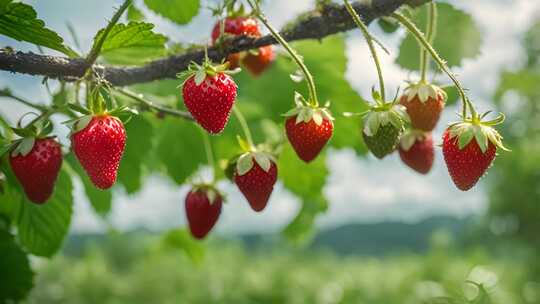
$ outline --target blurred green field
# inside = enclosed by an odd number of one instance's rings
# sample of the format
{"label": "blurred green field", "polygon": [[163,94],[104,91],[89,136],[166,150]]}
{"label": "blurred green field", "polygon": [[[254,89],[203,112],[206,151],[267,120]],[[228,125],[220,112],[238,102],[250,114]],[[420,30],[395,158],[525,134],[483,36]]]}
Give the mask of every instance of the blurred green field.
{"label": "blurred green field", "polygon": [[[255,248],[246,247],[241,241],[212,239],[205,248],[190,240],[181,232],[175,240],[143,235],[110,235],[102,242],[93,242],[78,254],[59,255],[51,261],[38,261],[36,286],[28,299],[28,303],[269,303],[382,303],[386,304],[441,303],[459,303],[463,302],[434,301],[434,298],[444,296],[474,298],[479,291],[466,282],[472,269],[477,268],[481,275],[474,278],[488,287],[490,302],[473,302],[499,304],[540,303],[540,281],[535,282],[530,279],[526,259],[507,258],[503,256],[494,257],[489,250],[480,248],[458,249],[453,245],[448,234],[438,231],[432,236],[429,250],[426,254],[400,253],[383,257],[351,255],[339,255],[324,249],[315,250],[292,248],[286,245]],[[185,251],[176,246],[181,243],[184,250],[189,244],[192,257],[197,257],[197,250],[204,250],[204,258],[189,258]],[[498,282],[493,286],[494,274]]]}

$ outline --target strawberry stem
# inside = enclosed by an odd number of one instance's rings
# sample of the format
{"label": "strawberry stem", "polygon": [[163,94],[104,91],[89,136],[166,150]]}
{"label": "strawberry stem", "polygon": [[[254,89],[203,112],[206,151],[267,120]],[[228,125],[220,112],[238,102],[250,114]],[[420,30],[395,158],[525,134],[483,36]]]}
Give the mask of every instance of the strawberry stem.
{"label": "strawberry stem", "polygon": [[202,134],[203,138],[204,146],[208,163],[209,166],[212,170],[212,184],[214,184],[216,180],[216,169],[212,147],[211,142],[207,133],[201,128],[199,128]]}
{"label": "strawberry stem", "polygon": [[193,120],[193,117],[187,112],[181,111],[171,108],[162,106],[145,99],[142,94],[138,94],[129,90],[118,87],[112,88],[119,93],[134,100],[140,104],[144,107],[149,107],[147,108],[153,109],[160,113],[164,113],[169,115],[183,118],[189,120]]}
{"label": "strawberry stem", "polygon": [[125,0],[123,4],[120,7],[115,13],[109,22],[102,35],[99,41],[96,42],[90,52],[86,58],[86,61],[88,65],[88,70],[91,70],[91,67],[94,63],[98,57],[101,51],[101,49],[108,35],[114,26],[119,20],[121,16],[131,4],[133,0]]}
{"label": "strawberry stem", "polygon": [[364,23],[351,5],[348,0],[344,0],[345,6],[348,12],[351,16],[353,20],[361,31],[368,45],[374,61],[377,70],[379,81],[381,97],[384,102],[385,100],[385,85],[380,62],[374,43],[374,39],[369,32],[368,28]]}
{"label": "strawberry stem", "polygon": [[433,59],[438,65],[441,70],[446,73],[453,82],[458,90],[463,103],[462,104],[462,113],[463,119],[467,119],[467,108],[469,108],[471,112],[472,117],[477,115],[473,105],[470,101],[466,95],[464,90],[461,84],[455,75],[451,72],[446,63],[438,54],[428,41],[421,31],[417,28],[415,24],[402,14],[396,12],[391,15],[395,19],[400,23],[416,38],[419,43],[425,50],[429,52]]}
{"label": "strawberry stem", "polygon": [[233,111],[241,126],[241,127],[251,149],[254,147],[254,143],[252,137],[249,127],[243,115],[236,105],[234,106],[233,107]]}
{"label": "strawberry stem", "polygon": [[268,29],[271,33],[274,38],[284,47],[304,74],[307,82],[309,94],[309,103],[314,107],[318,107],[319,105],[314,79],[312,75],[303,61],[298,54],[279,33],[278,31],[273,28],[264,14],[260,9],[259,5],[253,0],[247,0],[247,1],[258,18]]}
{"label": "strawberry stem", "polygon": [[[426,36],[426,40],[432,45],[434,40],[435,39],[438,15],[436,2],[431,2],[427,9],[428,13],[427,15]],[[420,61],[421,81],[425,82],[430,65],[430,61],[428,57],[428,52],[420,44]]]}

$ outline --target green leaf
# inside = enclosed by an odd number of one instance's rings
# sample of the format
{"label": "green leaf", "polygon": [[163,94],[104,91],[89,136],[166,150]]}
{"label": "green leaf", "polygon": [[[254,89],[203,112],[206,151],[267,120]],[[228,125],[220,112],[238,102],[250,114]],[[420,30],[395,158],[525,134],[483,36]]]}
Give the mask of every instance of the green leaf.
{"label": "green leaf", "polygon": [[314,220],[317,214],[326,211],[327,207],[327,202],[322,193],[328,173],[325,154],[321,155],[315,160],[308,165],[301,161],[291,147],[287,145],[280,156],[278,164],[280,178],[284,184],[286,188],[303,200],[303,205],[299,213],[296,217],[286,228],[284,232],[286,237],[295,242],[301,242],[306,241],[311,234]]}
{"label": "green leaf", "polygon": [[158,135],[157,151],[157,155],[161,162],[164,166],[168,174],[176,183],[180,184],[184,183],[186,178],[192,174],[198,169],[200,165],[206,162],[205,151],[203,145],[202,136],[196,124],[174,117],[166,117],[159,125],[159,129],[154,133]]}
{"label": "green leaf", "polygon": [[144,0],[144,2],[149,9],[162,16],[169,19],[174,22],[181,25],[189,23],[194,16],[199,12],[200,4],[200,0]]}
{"label": "green leaf", "polygon": [[127,139],[126,148],[120,164],[118,175],[118,180],[124,187],[129,194],[134,193],[140,189],[142,184],[143,165],[147,156],[152,149],[154,133],[153,132],[153,127],[143,115],[135,115],[132,119],[126,126]]}
{"label": "green leaf", "polygon": [[29,5],[18,2],[14,3],[9,0],[5,0],[0,3],[0,34],[10,37],[18,41],[24,41],[56,50],[61,52],[71,57],[77,56],[76,52],[64,45],[62,37],[53,31],[45,27],[45,23],[41,20],[37,18],[37,12]]}
{"label": "green leaf", "polygon": [[61,169],[55,188],[55,192],[49,201],[43,205],[37,205],[30,202],[25,199],[22,203],[18,224],[18,236],[23,246],[31,253],[38,256],[51,257],[59,250],[66,235],[71,221],[73,201],[72,190],[73,190],[71,178],[65,169]]}
{"label": "green leaf", "polygon": [[[127,24],[116,24],[109,33],[103,44],[100,54],[108,63],[129,65],[136,64],[141,64],[153,59],[161,57],[166,53],[165,44],[168,39],[163,35],[152,32],[154,25],[149,23],[139,22],[130,22]],[[94,39],[94,43],[100,40],[103,34],[104,29],[99,31]]]}
{"label": "green leaf", "polygon": [[503,72],[501,76],[500,84],[496,91],[495,96],[495,101],[500,102],[505,93],[510,91],[514,91],[521,96],[535,99],[539,96],[538,85],[540,82],[540,73],[535,69],[527,69],[516,72]]}
{"label": "green leaf", "polygon": [[145,18],[143,14],[134,4],[130,5],[127,11],[127,19],[130,21],[141,21]]}
{"label": "green leaf", "polygon": [[163,238],[163,243],[166,247],[170,248],[179,249],[183,251],[194,263],[199,264],[204,260],[205,248],[203,245],[192,237],[189,232],[183,229],[175,229],[167,232]]}
{"label": "green leaf", "polygon": [[86,195],[89,200],[91,205],[96,213],[101,216],[106,216],[110,212],[112,204],[112,194],[110,190],[101,190],[95,187],[86,173],[73,153],[70,153],[65,156],[66,161],[74,172],[79,176],[83,184],[84,189]]}
{"label": "green leaf", "polygon": [[[473,58],[479,54],[482,40],[482,35],[472,17],[468,14],[446,3],[438,3],[438,19],[437,34],[433,46],[450,67],[461,65],[463,59]],[[412,35],[408,34],[401,44],[397,63],[404,68],[411,70],[419,70],[419,48],[416,40]],[[424,30],[426,26],[427,15],[425,6],[418,8],[414,17],[416,24],[420,29]],[[435,63],[430,66],[436,68]]]}
{"label": "green leaf", "polygon": [[0,268],[3,279],[0,285],[0,303],[11,303],[11,301],[18,302],[24,299],[33,286],[33,280],[34,274],[30,267],[29,259],[25,252],[17,245],[13,236],[6,231],[0,229]]}

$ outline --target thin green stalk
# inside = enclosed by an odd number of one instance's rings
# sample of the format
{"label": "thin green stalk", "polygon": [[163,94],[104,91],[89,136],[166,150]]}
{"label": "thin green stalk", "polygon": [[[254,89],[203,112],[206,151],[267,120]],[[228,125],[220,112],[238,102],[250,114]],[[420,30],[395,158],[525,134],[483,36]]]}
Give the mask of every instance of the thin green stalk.
{"label": "thin green stalk", "polygon": [[114,90],[123,95],[133,99],[139,103],[145,106],[160,112],[170,115],[178,117],[189,120],[193,120],[193,117],[189,113],[166,107],[156,104],[142,97],[141,95],[119,87],[114,87]]}
{"label": "thin green stalk", "polygon": [[380,61],[374,44],[374,40],[369,32],[368,28],[364,23],[351,5],[348,0],[344,0],[345,7],[352,18],[361,31],[368,45],[374,61],[377,70],[379,81],[381,97],[384,102],[386,100],[385,95],[385,86]]}
{"label": "thin green stalk", "polygon": [[257,16],[262,23],[266,26],[271,33],[274,38],[284,47],[293,59],[301,70],[305,76],[308,87],[309,95],[309,102],[313,107],[318,107],[319,105],[314,79],[312,75],[303,61],[298,54],[279,33],[278,31],[273,28],[264,14],[256,3],[254,3],[254,0],[247,0],[253,11],[256,12]]}
{"label": "thin green stalk", "polygon": [[204,146],[208,163],[209,167],[212,168],[213,174],[213,176],[212,181],[215,182],[216,178],[216,169],[212,147],[208,134],[201,128],[200,128],[203,138]]}
{"label": "thin green stalk", "polygon": [[254,147],[254,143],[252,137],[249,127],[243,115],[236,105],[235,107],[234,105],[233,110],[233,111],[241,126],[241,127],[250,147]]}
{"label": "thin green stalk", "polygon": [[[438,14],[437,9],[437,5],[435,1],[431,1],[427,9],[428,10],[426,30],[426,40],[432,45],[436,35]],[[428,57],[429,53],[420,45],[420,59],[421,81],[425,82],[430,65],[430,61]]]}
{"label": "thin green stalk", "polygon": [[108,35],[114,26],[118,21],[123,13],[129,6],[132,2],[132,0],[125,0],[124,2],[112,17],[99,40],[95,43],[91,50],[86,59],[87,65],[88,63],[89,68],[94,64]]}
{"label": "thin green stalk", "polygon": [[435,62],[437,63],[441,70],[446,73],[453,82],[458,90],[463,103],[462,106],[462,115],[464,119],[467,117],[467,108],[469,108],[473,117],[477,116],[476,110],[466,95],[464,90],[461,84],[455,75],[451,72],[446,63],[438,54],[424,36],[422,32],[417,28],[415,24],[406,17],[399,13],[393,13],[392,17],[402,24],[417,40],[424,49],[428,51]]}

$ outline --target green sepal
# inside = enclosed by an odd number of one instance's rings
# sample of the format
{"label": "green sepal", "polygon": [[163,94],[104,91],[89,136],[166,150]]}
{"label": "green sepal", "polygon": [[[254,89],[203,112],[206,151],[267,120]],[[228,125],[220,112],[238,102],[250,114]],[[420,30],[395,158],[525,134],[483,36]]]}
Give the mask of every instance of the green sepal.
{"label": "green sepal", "polygon": [[483,153],[484,153],[488,150],[490,142],[497,147],[505,151],[511,151],[505,147],[502,142],[502,136],[490,125],[496,120],[484,122],[481,122],[478,116],[476,119],[459,122],[450,125],[448,129],[450,137],[451,138],[457,137],[458,145],[459,150],[464,149],[474,138],[477,143]]}
{"label": "green sepal", "polygon": [[261,151],[250,151],[252,152],[247,152],[241,155],[238,159],[236,163],[236,173],[240,176],[244,175],[252,169],[255,162],[266,172],[270,170],[272,163],[276,163],[276,160],[273,155],[267,152]]}
{"label": "green sepal", "polygon": [[192,188],[191,191],[194,192],[203,191],[205,194],[208,200],[211,205],[215,203],[215,201],[218,196],[221,197],[223,203],[227,202],[226,201],[226,197],[214,184],[204,183],[199,183],[197,184],[192,184]]}
{"label": "green sepal", "polygon": [[88,115],[91,114],[91,111],[85,107],[82,106],[77,104],[69,103],[68,106],[68,108],[74,111],[84,115]]}
{"label": "green sepal", "polygon": [[443,97],[445,103],[447,99],[447,93],[439,87],[433,84],[429,83],[425,81],[421,81],[416,83],[410,83],[408,87],[405,90],[403,96],[406,96],[408,102],[416,97],[418,97],[421,102],[424,103],[428,101],[430,97],[431,98],[436,100],[440,93]]}
{"label": "green sepal", "polygon": [[405,151],[409,151],[412,146],[418,141],[422,141],[426,138],[427,132],[426,132],[419,130],[411,129],[407,129],[402,135],[400,139],[400,147]]}
{"label": "green sepal", "polygon": [[368,136],[374,136],[378,131],[381,126],[384,126],[390,123],[397,129],[401,129],[409,122],[409,118],[407,114],[404,106],[397,104],[386,103],[379,106],[372,107],[366,114],[364,120],[364,127],[363,132]]}
{"label": "green sepal", "polygon": [[299,93],[295,92],[294,100],[296,106],[281,116],[288,117],[292,117],[296,116],[296,125],[302,122],[307,123],[312,120],[318,125],[321,125],[324,119],[331,121],[335,120],[329,109],[330,103],[331,102],[327,101],[324,107],[315,106],[311,104]]}
{"label": "green sepal", "polygon": [[212,77],[216,76],[217,74],[224,73],[229,75],[233,75],[238,73],[242,70],[239,67],[233,70],[229,70],[229,62],[217,65],[213,64],[206,56],[204,63],[200,64],[192,61],[187,70],[181,72],[176,75],[178,79],[182,81],[179,87],[183,86],[187,80],[191,79],[191,77],[194,77],[195,84],[198,86],[203,83],[207,76]]}
{"label": "green sepal", "polygon": [[19,143],[17,143],[13,150],[11,152],[11,157],[15,157],[19,155],[25,156],[29,154],[32,150],[34,146],[35,142],[35,138],[33,137],[27,137],[22,139]]}

